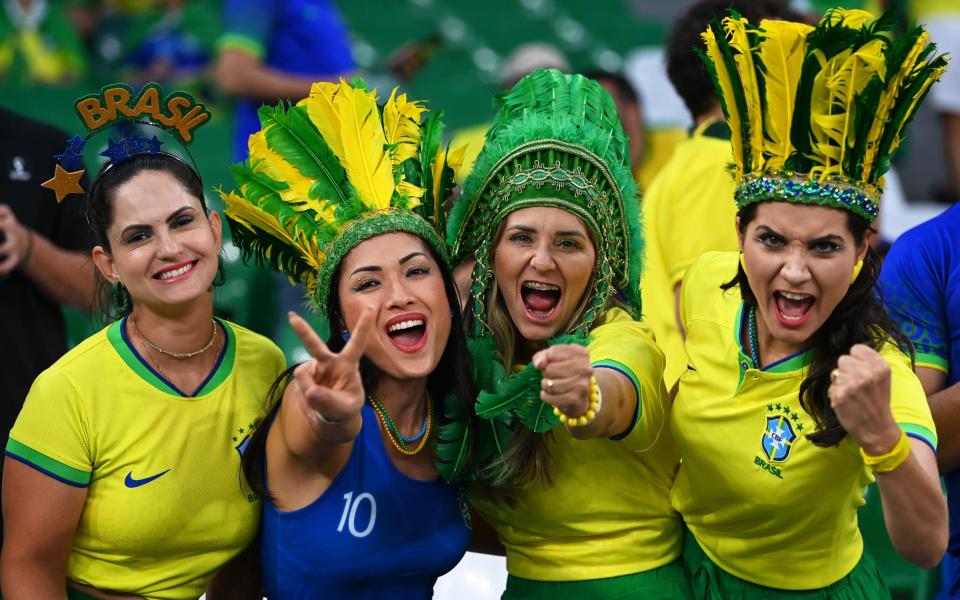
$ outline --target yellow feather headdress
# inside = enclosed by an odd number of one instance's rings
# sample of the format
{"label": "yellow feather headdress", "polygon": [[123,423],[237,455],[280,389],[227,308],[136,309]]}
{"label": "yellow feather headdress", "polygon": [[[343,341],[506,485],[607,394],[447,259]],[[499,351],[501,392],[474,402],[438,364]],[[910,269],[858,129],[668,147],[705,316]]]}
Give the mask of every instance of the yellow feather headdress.
{"label": "yellow feather headdress", "polygon": [[765,20],[755,27],[735,13],[711,24],[702,36],[707,49],[702,56],[718,92],[732,135],[735,175],[739,184],[735,197],[738,208],[767,199],[823,205],[849,210],[871,222],[877,215],[883,175],[889,168],[890,160],[920,102],[947,66],[944,55],[935,56],[928,34],[918,27],[894,36],[895,18],[889,13],[877,19],[864,10],[829,10],[816,28],[799,23]]}
{"label": "yellow feather headdress", "polygon": [[368,91],[363,81],[355,78],[353,83],[314,83],[309,96],[295,105],[263,106],[259,112],[262,129],[249,137],[249,160],[232,167],[237,190],[222,194],[234,241],[245,257],[287,274],[293,281],[302,282],[322,313],[326,310],[332,276],[343,257],[361,241],[387,232],[404,231],[420,236],[446,261],[447,251],[441,236],[445,226],[443,204],[453,187],[457,151],[447,152],[442,146],[443,125],[440,114],[432,114],[421,124],[425,106],[394,90],[382,108],[377,105],[376,90]]}

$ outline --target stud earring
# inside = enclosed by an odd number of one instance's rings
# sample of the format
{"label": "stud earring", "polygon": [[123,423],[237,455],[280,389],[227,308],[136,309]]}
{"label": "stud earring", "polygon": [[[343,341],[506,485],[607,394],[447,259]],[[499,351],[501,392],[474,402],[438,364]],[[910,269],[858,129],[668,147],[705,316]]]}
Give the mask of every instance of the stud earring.
{"label": "stud earring", "polygon": [[349,342],[350,338],[351,340],[351,335],[349,331],[348,330],[344,330],[341,332],[341,336],[344,342]]}

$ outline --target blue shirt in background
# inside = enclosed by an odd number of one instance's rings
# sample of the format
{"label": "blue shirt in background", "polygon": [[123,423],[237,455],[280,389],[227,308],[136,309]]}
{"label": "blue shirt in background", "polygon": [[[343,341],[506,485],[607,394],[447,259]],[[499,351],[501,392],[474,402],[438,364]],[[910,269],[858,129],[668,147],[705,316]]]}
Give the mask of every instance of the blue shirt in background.
{"label": "blue shirt in background", "polygon": [[[348,33],[333,4],[327,0],[224,0],[224,32],[218,46],[242,49],[257,57],[264,65],[289,74],[318,79],[345,74],[353,70],[355,66],[350,51]],[[247,142],[248,136],[261,128],[256,111],[262,103],[257,101],[241,99],[236,102],[236,112],[233,156],[236,161],[243,161],[248,156]]]}
{"label": "blue shirt in background", "polygon": [[[885,260],[880,278],[880,288],[892,316],[903,328],[916,347],[916,366],[935,369],[946,373],[946,388],[960,381],[960,203],[938,216],[910,230],[897,239]],[[947,554],[943,560],[944,588],[940,598],[960,598],[960,469],[945,474],[949,506],[950,538]]]}

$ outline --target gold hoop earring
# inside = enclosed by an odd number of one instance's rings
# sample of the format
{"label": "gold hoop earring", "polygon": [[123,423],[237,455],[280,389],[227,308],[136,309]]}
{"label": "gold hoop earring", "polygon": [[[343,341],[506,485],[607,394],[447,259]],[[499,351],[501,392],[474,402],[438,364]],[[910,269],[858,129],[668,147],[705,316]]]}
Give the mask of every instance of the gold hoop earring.
{"label": "gold hoop earring", "polygon": [[857,279],[862,269],[863,265],[863,260],[858,260],[853,270],[850,282],[851,285],[853,285]]}

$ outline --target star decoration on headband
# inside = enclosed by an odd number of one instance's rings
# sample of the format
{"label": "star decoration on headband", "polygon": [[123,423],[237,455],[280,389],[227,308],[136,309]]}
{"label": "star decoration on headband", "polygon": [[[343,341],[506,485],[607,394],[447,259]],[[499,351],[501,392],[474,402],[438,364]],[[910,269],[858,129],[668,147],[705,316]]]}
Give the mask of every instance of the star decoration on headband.
{"label": "star decoration on headband", "polygon": [[138,136],[124,136],[117,140],[112,139],[108,140],[108,148],[99,154],[109,159],[111,163],[117,164],[126,160],[136,154],[156,154],[160,151],[160,147],[162,143],[156,136],[149,138]]}
{"label": "star decoration on headband", "polygon": [[83,169],[83,150],[86,140],[82,137],[78,135],[68,141],[68,147],[64,153],[55,156],[58,162],[68,171],[77,171]]}
{"label": "star decoration on headband", "polygon": [[80,180],[86,171],[83,169],[71,172],[66,171],[60,164],[56,164],[54,177],[42,183],[41,187],[53,190],[56,195],[56,199],[58,204],[62,202],[65,197],[73,193],[83,194],[84,190],[80,184]]}

